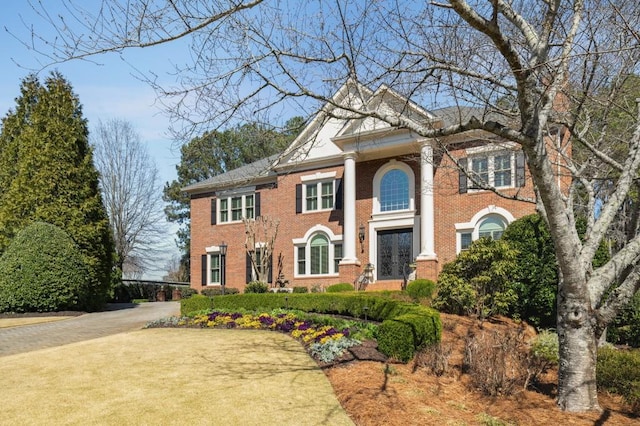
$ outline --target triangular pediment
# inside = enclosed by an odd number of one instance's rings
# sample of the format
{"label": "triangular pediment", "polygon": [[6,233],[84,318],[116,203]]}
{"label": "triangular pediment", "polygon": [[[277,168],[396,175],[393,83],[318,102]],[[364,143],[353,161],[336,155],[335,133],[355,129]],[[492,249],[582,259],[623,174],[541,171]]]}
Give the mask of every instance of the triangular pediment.
{"label": "triangular pediment", "polygon": [[410,121],[418,124],[434,120],[434,115],[384,85],[374,92],[357,83],[350,81],[343,85],[293,142],[285,152],[278,165],[284,167],[311,161],[321,161],[325,159],[338,158],[343,154],[342,147],[334,142],[334,139],[355,135],[388,130],[392,128],[386,121],[370,116],[363,116],[352,111],[374,111],[379,114],[400,118],[405,121]]}

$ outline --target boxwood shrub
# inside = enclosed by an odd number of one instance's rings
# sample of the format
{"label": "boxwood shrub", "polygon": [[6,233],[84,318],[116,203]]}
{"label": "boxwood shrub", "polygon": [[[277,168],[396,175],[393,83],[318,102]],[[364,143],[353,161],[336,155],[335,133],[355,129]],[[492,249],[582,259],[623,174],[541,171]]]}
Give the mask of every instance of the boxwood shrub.
{"label": "boxwood shrub", "polygon": [[88,298],[90,274],[84,262],[80,249],[68,234],[62,229],[47,223],[35,222],[18,233],[0,259],[0,312],[48,312],[64,310],[82,310],[90,306],[91,302]]}
{"label": "boxwood shrub", "polygon": [[213,308],[214,304],[213,298],[203,295],[194,294],[191,297],[182,299],[180,300],[181,306],[181,315],[185,316],[192,315],[198,311],[209,310]]}
{"label": "boxwood shrub", "polygon": [[415,301],[419,301],[420,299],[425,298],[431,299],[433,295],[435,288],[435,282],[427,279],[417,279],[408,283],[406,291]]}
{"label": "boxwood shrub", "polygon": [[181,314],[186,315],[205,309],[244,309],[252,311],[269,311],[279,308],[288,308],[308,312],[341,315],[364,319],[365,315],[370,320],[382,323],[378,330],[377,337],[380,350],[387,355],[405,362],[411,359],[417,350],[431,343],[436,343],[440,340],[442,328],[438,312],[427,307],[378,296],[356,293],[318,293],[296,294],[266,293],[268,294],[245,294],[237,296],[220,296],[210,299],[209,306],[205,301],[189,304],[185,303],[204,296],[195,296],[182,302]]}
{"label": "boxwood shrub", "polygon": [[331,285],[326,288],[326,292],[332,293],[339,292],[343,292],[354,291],[354,286],[350,283],[340,283],[332,285]]}

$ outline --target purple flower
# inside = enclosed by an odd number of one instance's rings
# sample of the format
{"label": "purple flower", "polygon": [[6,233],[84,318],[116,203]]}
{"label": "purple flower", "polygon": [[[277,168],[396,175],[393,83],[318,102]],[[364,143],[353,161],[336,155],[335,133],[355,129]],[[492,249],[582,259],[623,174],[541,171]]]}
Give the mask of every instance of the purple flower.
{"label": "purple flower", "polygon": [[266,326],[271,326],[275,321],[272,317],[268,317],[262,316],[259,318],[260,323]]}
{"label": "purple flower", "polygon": [[244,314],[238,313],[233,313],[232,315],[231,313],[231,318],[234,320],[238,319],[244,316],[242,315]]}

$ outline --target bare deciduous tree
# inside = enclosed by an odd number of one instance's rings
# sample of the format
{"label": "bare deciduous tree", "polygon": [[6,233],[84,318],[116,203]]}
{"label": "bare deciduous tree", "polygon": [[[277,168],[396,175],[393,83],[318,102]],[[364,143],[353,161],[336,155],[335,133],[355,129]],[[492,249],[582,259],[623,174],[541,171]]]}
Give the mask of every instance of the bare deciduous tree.
{"label": "bare deciduous tree", "polygon": [[154,256],[158,254],[158,244],[164,234],[163,215],[161,192],[158,186],[158,172],[153,160],[130,123],[119,119],[114,119],[106,122],[100,122],[91,136],[91,142],[94,148],[96,166],[100,173],[100,183],[115,243],[117,258],[116,264],[125,277],[138,278],[155,261]]}
{"label": "bare deciduous tree", "polygon": [[[238,3],[201,1],[161,3],[140,0],[126,2],[117,15],[84,14],[75,7],[77,20],[91,30],[84,39],[69,21],[49,20],[65,37],[60,45],[38,46],[59,61],[139,45],[155,45],[188,36],[195,62],[179,68],[182,88],[169,90],[157,87],[175,118],[182,118],[187,133],[202,126],[209,128],[236,117],[277,108],[293,108],[311,113],[328,104],[337,106],[332,114],[348,118],[371,117],[412,130],[446,152],[447,137],[468,131],[484,131],[489,140],[511,141],[524,151],[537,194],[537,206],[550,226],[562,279],[558,288],[558,330],[560,346],[559,405],[569,411],[598,409],[595,374],[597,340],[618,311],[627,304],[640,285],[640,236],[636,225],[626,232],[625,241],[618,241],[610,261],[594,270],[592,258],[626,202],[628,208],[640,167],[640,129],[637,104],[622,102],[618,94],[630,77],[640,72],[640,6],[636,0],[492,0],[455,0],[428,2],[393,0],[374,2],[309,2],[287,1]],[[458,106],[460,123],[439,129],[381,110],[365,108],[369,88],[383,84],[425,106]],[[609,126],[612,111],[623,115],[633,130],[613,144]],[[347,81],[353,82],[352,104],[336,105],[331,95]],[[582,241],[575,227],[575,211],[587,212],[586,238]],[[469,106],[483,110],[466,115]]]}
{"label": "bare deciduous tree", "polygon": [[268,279],[269,271],[272,267],[272,262],[274,247],[277,236],[279,225],[279,220],[265,216],[261,216],[254,219],[243,218],[245,229],[245,249],[257,281],[265,283],[268,283]]}

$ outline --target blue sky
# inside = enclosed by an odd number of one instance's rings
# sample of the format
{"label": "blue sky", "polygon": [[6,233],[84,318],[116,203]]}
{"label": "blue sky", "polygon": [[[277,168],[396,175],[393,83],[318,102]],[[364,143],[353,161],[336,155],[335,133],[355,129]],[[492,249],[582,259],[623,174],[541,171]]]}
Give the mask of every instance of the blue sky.
{"label": "blue sky", "polygon": [[[143,72],[152,71],[167,83],[171,84],[171,77],[166,74],[172,70],[172,64],[179,60],[181,54],[187,54],[184,45],[176,44],[125,52],[122,57],[116,54],[105,55],[92,59],[98,64],[85,61],[71,61],[40,70],[47,59],[26,48],[13,35],[28,42],[30,35],[22,21],[36,27],[39,34],[53,37],[51,31],[34,12],[25,0],[3,2],[0,17],[0,116],[4,117],[15,105],[15,98],[19,95],[20,81],[31,72],[38,71],[41,78],[56,69],[71,83],[83,106],[84,117],[88,119],[90,130],[94,128],[98,121],[119,118],[128,120],[140,135],[157,165],[161,180],[159,187],[176,178],[175,166],[180,160],[179,147],[174,146],[168,132],[169,123],[156,101],[156,96],[152,88],[134,76],[135,72],[132,66]],[[160,278],[164,273],[165,265],[171,256],[178,253],[174,243],[175,227],[170,227],[166,243],[162,250],[165,256],[157,261],[157,269],[146,274],[145,278]],[[46,0],[47,7],[54,6],[57,2],[53,0]],[[85,0],[83,3],[96,0]]]}

